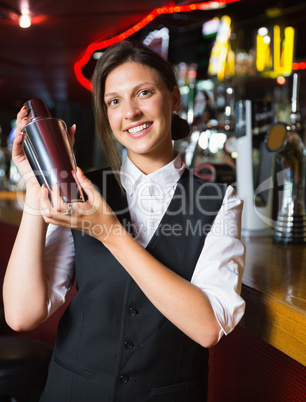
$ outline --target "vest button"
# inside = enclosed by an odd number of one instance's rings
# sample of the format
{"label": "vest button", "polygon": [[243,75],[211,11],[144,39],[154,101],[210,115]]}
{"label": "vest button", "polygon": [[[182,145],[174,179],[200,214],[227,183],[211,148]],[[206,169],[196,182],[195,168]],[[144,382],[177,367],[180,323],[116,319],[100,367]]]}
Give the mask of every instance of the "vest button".
{"label": "vest button", "polygon": [[133,342],[129,341],[126,341],[125,344],[125,348],[130,350],[133,349],[134,345]]}
{"label": "vest button", "polygon": [[126,375],[122,375],[121,377],[120,375],[120,379],[121,383],[125,384],[128,383],[129,379],[130,378]]}
{"label": "vest button", "polygon": [[138,314],[138,311],[134,308],[130,307],[128,311],[128,314],[132,316],[134,316]]}

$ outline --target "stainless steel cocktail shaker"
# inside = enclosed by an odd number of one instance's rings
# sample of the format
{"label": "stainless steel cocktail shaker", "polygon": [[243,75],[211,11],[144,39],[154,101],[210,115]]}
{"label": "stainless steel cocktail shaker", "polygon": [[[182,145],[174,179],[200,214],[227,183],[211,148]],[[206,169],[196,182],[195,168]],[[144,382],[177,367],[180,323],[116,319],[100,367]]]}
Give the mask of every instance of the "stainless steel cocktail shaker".
{"label": "stainless steel cocktail shaker", "polygon": [[24,142],[24,148],[26,155],[40,185],[45,184],[50,192],[56,182],[59,186],[63,200],[68,203],[78,201],[84,201],[84,195],[76,177],[76,163],[74,154],[68,134],[65,122],[60,119],[52,117],[48,109],[42,100],[38,99],[34,99],[24,102],[28,112],[28,122],[23,131],[26,136]]}

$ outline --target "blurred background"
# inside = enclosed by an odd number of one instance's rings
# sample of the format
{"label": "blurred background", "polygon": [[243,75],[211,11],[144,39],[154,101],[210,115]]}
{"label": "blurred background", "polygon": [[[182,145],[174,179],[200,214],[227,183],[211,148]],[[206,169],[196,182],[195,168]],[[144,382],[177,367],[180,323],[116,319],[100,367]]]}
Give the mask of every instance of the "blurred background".
{"label": "blurred background", "polygon": [[[306,400],[305,389],[305,338],[306,296],[305,292],[306,228],[306,159],[305,136],[306,106],[306,1],[292,0],[220,0],[203,2],[186,0],[118,0],[113,2],[104,0],[0,0],[0,284],[21,219],[24,193],[18,185],[19,175],[10,157],[16,116],[24,102],[37,97],[44,101],[53,116],[64,120],[68,126],[77,125],[75,152],[78,165],[85,171],[107,166],[108,162],[97,138],[92,110],[91,79],[96,62],[106,48],[114,42],[127,38],[143,42],[166,58],[176,67],[182,103],[177,113],[189,123],[189,136],[173,143],[189,169],[208,182],[222,182],[234,185],[244,203],[242,222],[242,237],[247,249],[242,291],[247,307],[245,316],[236,330],[210,351],[209,402],[301,402]],[[53,347],[58,321],[67,303],[40,327],[25,335],[44,341]],[[0,289],[0,333],[23,337],[9,329],[5,323]],[[13,349],[11,356],[18,362],[18,356]],[[75,286],[68,296],[68,303],[74,293]],[[10,355],[3,345],[4,356]]]}
{"label": "blurred background", "polygon": [[[25,101],[34,98],[42,98],[54,116],[61,118],[69,125],[77,123],[77,139],[75,148],[78,164],[85,170],[107,165],[96,138],[91,105],[91,93],[88,86],[94,66],[100,52],[112,41],[118,40],[123,33],[132,39],[145,41],[158,51],[162,52],[177,68],[182,96],[182,105],[180,113],[191,124],[196,123],[201,133],[209,124],[223,126],[227,124],[226,139],[231,135],[235,120],[234,102],[238,99],[262,99],[277,103],[277,118],[289,120],[292,85],[292,65],[300,74],[299,96],[301,121],[305,119],[306,110],[305,97],[305,83],[306,51],[304,45],[306,14],[306,2],[295,0],[255,0],[194,2],[190,1],[138,0],[109,2],[97,0],[86,2],[82,0],[12,0],[0,2],[0,111],[1,147],[6,149],[16,114]],[[215,148],[224,142],[225,136],[214,137],[210,151],[205,145],[210,139],[202,135],[200,153],[216,155]],[[227,56],[218,67],[217,54],[222,46]],[[294,38],[285,40],[285,27],[294,27]],[[229,141],[226,157],[233,163],[230,156],[234,141]],[[94,42],[95,50],[84,57],[87,47]],[[258,41],[258,31],[261,27],[267,29],[261,34],[264,41]],[[289,58],[290,69],[284,67],[284,57]],[[195,157],[189,148],[188,160],[191,166],[191,159]],[[190,142],[182,144],[183,153]],[[219,32],[218,47],[213,50]],[[183,7],[194,4],[187,12]],[[279,48],[279,55],[275,55],[275,46]],[[151,22],[143,19],[151,15]],[[280,27],[277,34],[275,26]],[[29,27],[21,28],[28,23]]]}

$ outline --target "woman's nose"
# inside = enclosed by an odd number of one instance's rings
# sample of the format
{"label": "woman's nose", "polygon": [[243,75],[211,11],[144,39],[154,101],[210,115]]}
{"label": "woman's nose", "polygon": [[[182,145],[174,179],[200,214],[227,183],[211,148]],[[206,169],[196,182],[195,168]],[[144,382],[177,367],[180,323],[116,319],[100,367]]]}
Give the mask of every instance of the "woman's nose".
{"label": "woman's nose", "polygon": [[125,105],[124,116],[126,119],[132,119],[140,115],[141,112],[139,107],[136,101],[132,100],[127,100],[129,101],[125,101]]}

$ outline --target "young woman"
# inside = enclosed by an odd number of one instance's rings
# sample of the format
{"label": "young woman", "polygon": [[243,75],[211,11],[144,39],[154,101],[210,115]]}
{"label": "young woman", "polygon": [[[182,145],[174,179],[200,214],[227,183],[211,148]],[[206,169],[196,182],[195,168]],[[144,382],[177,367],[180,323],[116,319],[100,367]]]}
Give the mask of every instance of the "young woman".
{"label": "young woman", "polygon": [[[47,402],[121,401],[128,402],[202,402],[206,399],[208,348],[217,343],[222,336],[233,330],[244,313],[244,302],[239,295],[244,264],[244,247],[240,240],[240,220],[242,205],[232,188],[213,183],[204,183],[189,172],[172,148],[173,115],[179,106],[180,95],[173,69],[168,62],[141,44],[123,41],[107,49],[96,65],[93,82],[95,118],[105,151],[112,167],[85,175],[78,169],[78,178],[88,198],[85,203],[74,203],[71,209],[62,201],[58,187],[53,188],[51,205],[46,187],[40,189],[32,172],[27,180],[26,206],[7,270],[4,285],[5,316],[8,324],[17,331],[34,329],[62,304],[76,275],[77,293],[61,319],[47,383],[40,401]],[[13,158],[23,177],[30,171],[22,146],[22,135],[18,135],[14,143]],[[22,108],[17,117],[19,133],[27,122],[26,111]],[[127,155],[122,162],[118,153],[118,142],[127,149]],[[75,130],[73,126],[70,131],[72,138]]]}

